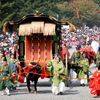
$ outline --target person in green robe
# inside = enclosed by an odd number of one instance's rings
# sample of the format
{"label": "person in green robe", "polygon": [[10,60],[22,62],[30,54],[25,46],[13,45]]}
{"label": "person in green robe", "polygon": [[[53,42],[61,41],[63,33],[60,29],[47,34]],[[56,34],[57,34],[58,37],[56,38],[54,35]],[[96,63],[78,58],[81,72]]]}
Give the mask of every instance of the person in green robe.
{"label": "person in green robe", "polygon": [[82,57],[78,62],[79,67],[80,65],[80,71],[79,69],[78,77],[80,80],[80,84],[81,86],[85,86],[87,83],[87,76],[89,68],[89,61],[86,57],[86,53],[84,53],[83,52]]}
{"label": "person in green robe", "polygon": [[65,83],[67,72],[65,67],[62,61],[60,56],[56,55],[55,55],[54,59],[50,61],[49,62],[47,65],[47,70],[50,72],[51,76],[50,78],[52,83],[52,93],[56,95],[61,94],[62,95],[64,91]]}
{"label": "person in green robe", "polygon": [[79,81],[77,79],[77,78],[79,71],[80,67],[79,69],[78,62],[81,58],[81,53],[77,51],[75,51],[72,56],[70,60],[69,70],[70,82],[73,82],[71,83]]}
{"label": "person in green robe", "polygon": [[71,58],[71,63],[77,65],[79,60],[81,57],[81,53],[77,51],[75,52],[74,53]]}
{"label": "person in green robe", "polygon": [[13,83],[11,81],[12,70],[10,68],[7,63],[6,57],[5,59],[4,57],[3,63],[0,67],[0,91],[2,91],[2,96],[5,92],[7,95],[10,95],[10,90],[13,86]]}
{"label": "person in green robe", "polygon": [[13,72],[16,73],[17,71],[17,64],[16,66],[17,61],[18,60],[14,59],[14,54],[11,54],[10,58],[8,63]]}

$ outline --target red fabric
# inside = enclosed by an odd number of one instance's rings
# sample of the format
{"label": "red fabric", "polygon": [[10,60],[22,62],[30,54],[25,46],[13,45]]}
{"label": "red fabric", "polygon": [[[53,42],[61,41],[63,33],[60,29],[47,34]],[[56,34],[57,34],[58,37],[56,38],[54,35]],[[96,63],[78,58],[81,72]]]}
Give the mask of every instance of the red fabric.
{"label": "red fabric", "polygon": [[90,47],[86,47],[88,48],[82,48],[78,51],[83,52],[94,52],[92,48]]}
{"label": "red fabric", "polygon": [[[30,70],[36,67],[33,65],[29,65],[28,67],[24,69],[24,72],[21,71],[23,70],[21,66],[19,69],[19,73],[18,78],[19,82],[23,83],[24,81],[24,75],[28,75],[26,74],[30,73]],[[48,78],[50,76],[48,70],[47,72],[46,68],[43,68],[43,70],[41,74],[39,73],[37,73],[37,71],[35,69],[31,71],[32,72],[31,73],[40,75],[41,79],[44,79],[45,77]]]}
{"label": "red fabric", "polygon": [[66,54],[66,48],[62,48],[62,54]]}
{"label": "red fabric", "polygon": [[66,52],[67,52],[68,60],[70,56],[69,50],[68,53],[66,50],[66,48],[62,48],[62,55],[61,53],[63,61],[66,57]]}
{"label": "red fabric", "polygon": [[[28,67],[24,69],[24,73],[26,74],[30,73],[30,70],[36,67],[33,65],[29,65]],[[32,73],[36,73],[36,70],[32,70]]]}
{"label": "red fabric", "polygon": [[96,95],[100,95],[100,71],[96,71],[93,75],[91,79],[90,77],[90,86],[89,87],[91,91],[90,92],[91,94]]}
{"label": "red fabric", "polygon": [[64,60],[66,57],[66,48],[62,48],[62,59]]}
{"label": "red fabric", "polygon": [[46,66],[43,70],[43,72],[41,76],[42,80],[44,78],[49,78],[50,77],[50,73],[47,71]]}
{"label": "red fabric", "polygon": [[18,76],[18,80],[20,83],[24,83],[24,76]]}
{"label": "red fabric", "polygon": [[20,83],[24,83],[24,78],[25,78],[22,67],[20,65],[19,70],[18,76],[18,80]]}
{"label": "red fabric", "polygon": [[15,81],[17,78],[17,74],[13,74],[12,76],[12,80]]}
{"label": "red fabric", "polygon": [[[86,47],[88,48],[82,48],[78,51],[80,52],[84,52],[87,53],[87,56],[89,60],[92,56],[95,60],[96,58],[96,54],[92,48],[90,47]],[[91,59],[90,64],[93,63],[93,59],[92,61]]]}

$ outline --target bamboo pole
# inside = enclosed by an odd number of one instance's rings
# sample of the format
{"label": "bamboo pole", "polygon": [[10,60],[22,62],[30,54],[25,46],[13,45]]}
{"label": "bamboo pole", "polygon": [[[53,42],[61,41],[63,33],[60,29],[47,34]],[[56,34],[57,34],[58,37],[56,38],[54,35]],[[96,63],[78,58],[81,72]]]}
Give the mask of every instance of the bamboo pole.
{"label": "bamboo pole", "polygon": [[66,49],[66,60],[65,58],[66,64],[65,62],[66,66],[66,70],[68,73],[68,51]]}

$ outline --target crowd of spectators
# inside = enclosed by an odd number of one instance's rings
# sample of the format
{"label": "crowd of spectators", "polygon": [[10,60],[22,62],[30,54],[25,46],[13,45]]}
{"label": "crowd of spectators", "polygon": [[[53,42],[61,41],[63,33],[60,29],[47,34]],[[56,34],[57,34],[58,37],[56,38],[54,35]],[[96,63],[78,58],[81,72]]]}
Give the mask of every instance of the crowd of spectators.
{"label": "crowd of spectators", "polygon": [[100,28],[96,26],[95,26],[91,28],[89,28],[89,27],[85,25],[84,27],[78,28],[76,32],[71,32],[65,31],[67,30],[63,28],[62,30],[61,37],[61,41],[62,43],[60,44],[63,44],[69,47],[70,46],[71,47],[72,46],[76,46],[80,45],[81,47],[86,44],[87,41],[89,44],[94,40],[99,42],[100,38]]}
{"label": "crowd of spectators", "polygon": [[16,32],[9,33],[7,32],[5,33],[0,33],[0,52],[8,52],[12,54],[14,54],[14,52],[18,45],[18,36]]}

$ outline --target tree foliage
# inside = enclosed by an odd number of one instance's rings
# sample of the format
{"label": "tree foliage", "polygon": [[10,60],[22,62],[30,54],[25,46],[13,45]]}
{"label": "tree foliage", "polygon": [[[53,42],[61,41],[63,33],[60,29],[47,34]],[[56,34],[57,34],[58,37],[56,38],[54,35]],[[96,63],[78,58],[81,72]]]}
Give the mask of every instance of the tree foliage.
{"label": "tree foliage", "polygon": [[78,26],[83,25],[81,24],[85,23],[91,26],[93,25],[97,25],[100,26],[100,0],[0,0],[0,29],[2,29],[2,24],[3,26],[4,22],[11,20],[17,20],[22,17],[26,15],[31,14],[38,10],[39,12],[48,14],[57,18],[60,20],[68,20],[73,23],[77,25]]}

